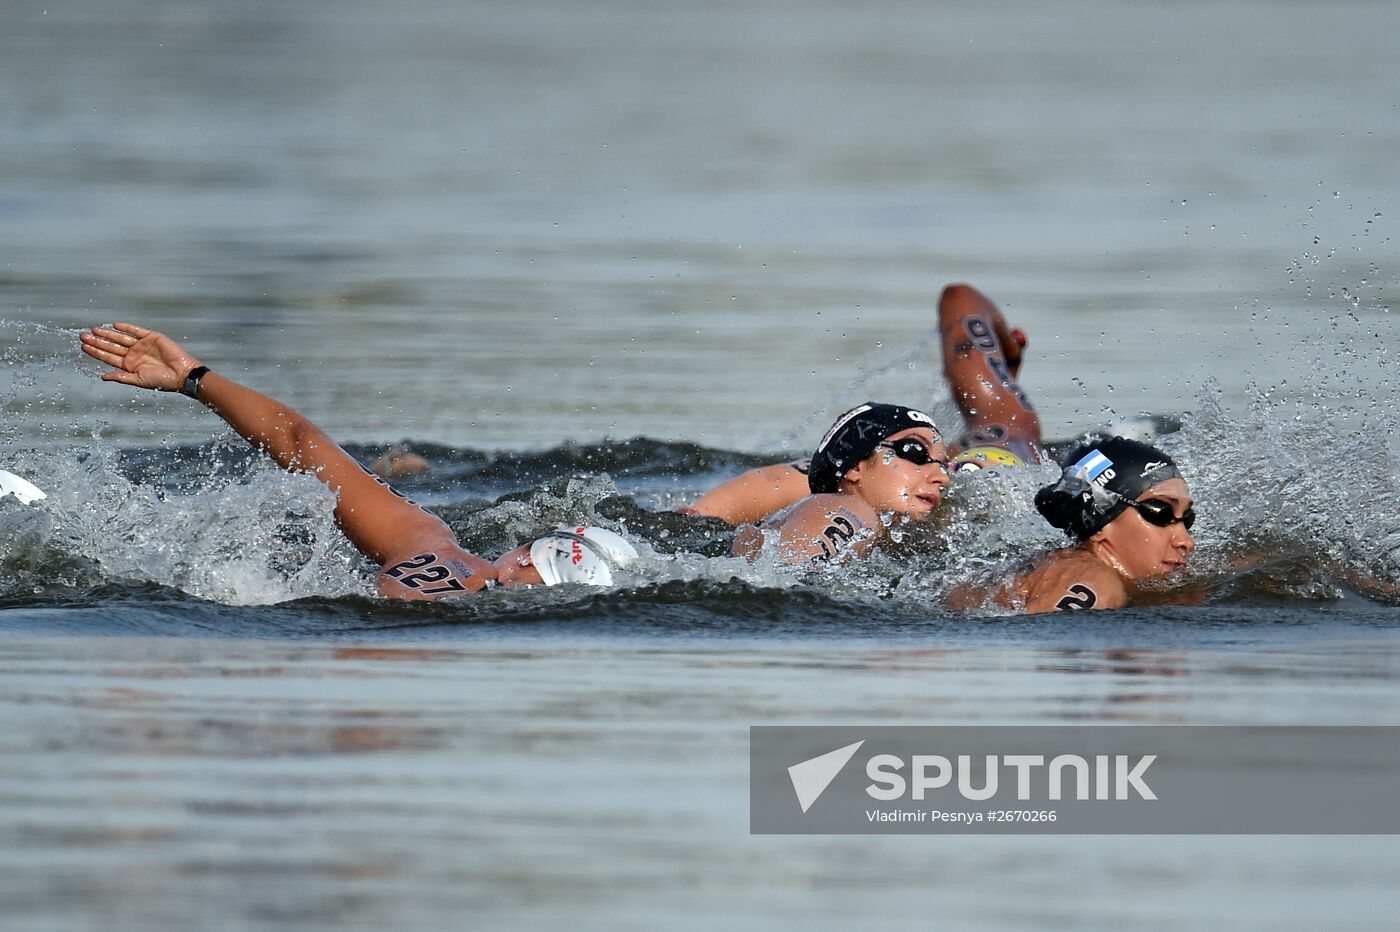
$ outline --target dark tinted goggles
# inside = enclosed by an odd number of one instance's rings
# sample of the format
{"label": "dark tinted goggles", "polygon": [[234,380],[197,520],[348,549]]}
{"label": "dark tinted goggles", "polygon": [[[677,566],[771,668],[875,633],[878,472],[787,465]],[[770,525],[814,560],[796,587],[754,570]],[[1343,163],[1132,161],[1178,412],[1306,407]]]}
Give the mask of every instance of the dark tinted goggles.
{"label": "dark tinted goggles", "polygon": [[948,461],[934,458],[929,449],[921,442],[913,438],[905,438],[900,440],[880,442],[877,446],[891,450],[894,456],[919,466],[938,464],[946,471],[948,467]]}
{"label": "dark tinted goggles", "polygon": [[1174,507],[1168,502],[1158,499],[1148,499],[1141,501],[1131,501],[1127,503],[1137,510],[1147,522],[1159,527],[1169,527],[1176,522],[1180,521],[1189,532],[1197,518],[1193,507],[1188,507],[1179,519],[1175,514]]}

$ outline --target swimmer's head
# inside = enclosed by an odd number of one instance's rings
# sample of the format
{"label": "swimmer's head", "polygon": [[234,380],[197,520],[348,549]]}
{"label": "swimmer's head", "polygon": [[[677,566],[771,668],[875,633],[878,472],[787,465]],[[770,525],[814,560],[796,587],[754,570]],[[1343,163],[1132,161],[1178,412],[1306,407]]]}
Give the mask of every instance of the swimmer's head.
{"label": "swimmer's head", "polygon": [[982,446],[967,449],[951,459],[949,469],[950,473],[972,472],[1000,466],[1020,467],[1025,465],[1025,461],[1014,453],[999,447]]}
{"label": "swimmer's head", "polygon": [[886,438],[898,433],[920,428],[931,430],[935,443],[941,443],[941,437],[931,417],[923,412],[897,405],[868,402],[842,414],[824,436],[812,456],[808,474],[809,489],[815,494],[838,492],[847,471],[872,455]]}
{"label": "swimmer's head", "polygon": [[1081,445],[1069,453],[1060,479],[1056,483],[1040,489],[1035,497],[1036,508],[1049,523],[1081,541],[1087,540],[1119,516],[1151,487],[1181,477],[1173,460],[1163,451],[1144,443],[1120,437],[1108,437]]}
{"label": "swimmer's head", "polygon": [[605,586],[613,584],[613,569],[624,567],[637,559],[639,553],[625,538],[610,530],[589,525],[561,528],[532,542],[529,546],[529,558],[545,585],[551,586],[566,583]]}

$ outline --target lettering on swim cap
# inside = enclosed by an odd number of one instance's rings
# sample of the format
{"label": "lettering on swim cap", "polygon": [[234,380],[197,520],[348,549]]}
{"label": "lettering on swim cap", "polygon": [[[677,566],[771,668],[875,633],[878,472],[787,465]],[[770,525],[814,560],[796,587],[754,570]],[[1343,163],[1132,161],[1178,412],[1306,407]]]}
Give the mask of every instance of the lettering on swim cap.
{"label": "lettering on swim cap", "polygon": [[822,452],[831,442],[838,432],[848,424],[851,420],[874,407],[874,403],[866,403],[850,410],[841,416],[837,420],[821,439],[817,447],[818,453]]}
{"label": "lettering on swim cap", "polygon": [[560,528],[533,541],[529,549],[530,560],[546,585],[552,586],[564,583],[578,583],[603,586],[612,584],[614,568],[627,566],[638,558],[637,550],[624,538],[611,530],[589,526],[576,526],[572,529]]}
{"label": "lettering on swim cap", "polygon": [[1181,476],[1170,456],[1150,445],[1121,437],[1108,437],[1072,450],[1059,482],[1040,489],[1035,498],[1036,507],[1049,523],[1081,540],[1086,540],[1113,520],[1152,486]]}

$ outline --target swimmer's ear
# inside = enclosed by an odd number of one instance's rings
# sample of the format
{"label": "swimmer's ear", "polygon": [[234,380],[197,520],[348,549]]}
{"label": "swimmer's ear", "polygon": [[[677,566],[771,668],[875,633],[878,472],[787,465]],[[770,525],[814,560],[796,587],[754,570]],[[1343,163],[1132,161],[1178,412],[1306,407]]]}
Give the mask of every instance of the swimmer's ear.
{"label": "swimmer's ear", "polygon": [[861,480],[863,462],[853,466],[844,473],[843,480],[858,484]]}

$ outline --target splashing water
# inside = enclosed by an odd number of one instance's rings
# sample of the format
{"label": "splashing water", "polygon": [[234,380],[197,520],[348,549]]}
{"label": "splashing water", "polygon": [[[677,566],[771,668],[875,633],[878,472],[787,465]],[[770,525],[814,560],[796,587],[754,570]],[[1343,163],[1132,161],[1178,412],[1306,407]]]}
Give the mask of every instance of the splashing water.
{"label": "splashing water", "polygon": [[[71,408],[71,332],[28,324],[6,325],[5,382],[0,388],[0,463],[39,481],[51,498],[32,509],[0,501],[0,598],[12,600],[121,582],[162,586],[213,602],[244,605],[368,595],[374,570],[337,531],[329,492],[311,477],[288,475],[250,452],[221,426],[210,425],[220,441],[201,447],[131,448],[131,425],[106,425],[92,414]],[[942,511],[923,523],[890,522],[888,541],[863,563],[791,570],[767,552],[755,563],[727,556],[731,530],[693,519],[650,512],[619,491],[609,472],[625,477],[629,495],[653,506],[684,501],[713,483],[716,464],[751,465],[753,457],[636,439],[582,450],[571,445],[499,461],[495,454],[440,448],[435,455],[446,466],[407,491],[431,498],[467,548],[490,557],[555,526],[585,522],[626,533],[643,557],[618,577],[621,588],[672,584],[735,585],[787,591],[815,590],[852,604],[885,604],[915,613],[938,612],[951,588],[1066,543],[1033,509],[1034,491],[1055,477],[1055,466],[983,471],[955,478]],[[1330,358],[1275,386],[1257,386],[1244,411],[1225,411],[1219,387],[1204,385],[1179,431],[1155,441],[1176,458],[1198,503],[1197,550],[1187,582],[1210,584],[1216,600],[1334,600],[1351,592],[1394,603],[1400,576],[1400,493],[1389,381],[1363,389],[1347,381],[1349,367],[1386,365],[1385,344],[1365,337],[1366,321],[1342,314]],[[882,380],[897,380],[931,353],[930,345],[880,355],[838,401],[878,394]],[[494,502],[471,497],[488,474],[494,484],[520,489]],[[578,599],[578,594],[536,595],[535,599]]]}

